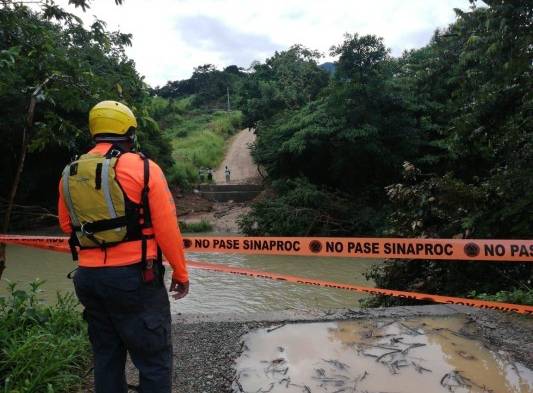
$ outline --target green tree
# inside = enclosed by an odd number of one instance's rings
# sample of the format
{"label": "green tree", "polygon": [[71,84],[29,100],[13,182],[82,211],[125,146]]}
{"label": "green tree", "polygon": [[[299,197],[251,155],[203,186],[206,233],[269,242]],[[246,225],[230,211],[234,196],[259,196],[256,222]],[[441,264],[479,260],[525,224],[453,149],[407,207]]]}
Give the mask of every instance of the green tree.
{"label": "green tree", "polygon": [[[468,13],[457,10],[458,20],[445,31],[437,32],[428,47],[407,54],[403,60],[404,67],[401,79],[406,91],[410,91],[410,102],[419,108],[420,127],[424,132],[427,146],[418,165],[406,164],[406,176],[404,181],[387,189],[395,210],[390,223],[390,234],[415,237],[531,238],[533,223],[529,218],[533,212],[533,153],[531,147],[533,136],[532,66],[531,53],[533,7],[527,2],[507,2],[487,1],[489,8],[477,8]],[[392,262],[373,271],[371,275],[379,286],[467,296],[471,291],[490,293],[513,290],[529,290],[533,274],[531,264],[404,262]]]}
{"label": "green tree", "polygon": [[[34,11],[23,5],[7,2],[0,10],[0,134],[3,142],[0,148],[0,161],[2,169],[0,180],[1,197],[6,200],[2,232],[6,232],[9,227],[12,207],[15,199],[21,204],[27,202],[54,207],[57,196],[57,182],[61,169],[68,159],[91,144],[87,127],[87,113],[92,106],[103,99],[113,99],[125,102],[136,112],[141,126],[139,137],[149,151],[167,167],[172,165],[168,143],[157,131],[157,124],[150,120],[144,107],[148,96],[144,82],[135,69],[133,61],[127,58],[124,50],[131,42],[131,35],[118,32],[107,32],[104,22],[97,20],[86,30],[79,19],[52,3],[43,3],[40,11]],[[0,245],[0,262],[5,260],[4,247]]]}
{"label": "green tree", "polygon": [[276,53],[263,64],[257,63],[253,65],[252,72],[248,78],[243,79],[238,87],[239,92],[238,105],[245,117],[245,125],[255,129],[260,121],[268,120],[276,114],[285,110],[296,110],[313,101],[327,84],[329,78],[327,73],[318,66],[317,62],[322,56],[318,51],[310,50],[298,44],[285,51]]}
{"label": "green tree", "polygon": [[[398,59],[391,58],[381,39],[374,36],[346,35],[343,43],[332,47],[331,54],[339,57],[330,83],[308,102],[287,100],[281,88],[281,79],[267,63],[255,65],[256,74],[243,82],[248,119],[256,122],[258,138],[253,154],[257,162],[266,168],[276,196],[256,204],[249,218],[242,222],[247,233],[326,233],[339,229],[313,223],[320,217],[347,218],[340,228],[350,234],[384,234],[392,236],[449,238],[530,238],[533,231],[533,170],[533,127],[532,75],[533,7],[527,1],[507,2],[486,0],[487,7],[474,7],[468,12],[457,10],[457,21],[447,28],[437,31],[427,47],[405,53]],[[376,267],[369,275],[381,287],[465,296],[471,293],[521,293],[508,298],[521,299],[529,292],[533,269],[531,264],[463,263],[422,261],[392,262]],[[346,204],[371,213],[358,216],[328,207],[340,191]]]}
{"label": "green tree", "polygon": [[154,89],[153,94],[161,97],[175,99],[189,96],[193,96],[192,103],[193,107],[199,108],[210,109],[215,108],[219,109],[226,108],[228,91],[231,95],[231,102],[235,99],[237,84],[246,76],[239,67],[233,65],[226,67],[223,71],[219,71],[213,64],[206,64],[196,67],[190,79],[175,81],[169,81],[165,86]]}
{"label": "green tree", "polygon": [[[380,232],[388,210],[384,187],[400,179],[401,162],[416,155],[418,139],[416,124],[411,115],[407,103],[401,98],[401,91],[393,82],[394,71],[399,65],[389,57],[382,40],[372,36],[347,35],[343,43],[332,49],[332,55],[338,55],[341,64],[329,84],[313,101],[295,109],[285,108],[259,123],[257,131],[258,137],[253,155],[257,163],[266,168],[270,179],[305,178],[312,184],[331,193],[331,199],[338,192],[348,195],[353,205],[357,207],[346,222],[343,234],[375,234]],[[254,210],[253,215],[269,214],[266,208]],[[339,220],[346,216],[345,212],[337,210]],[[313,218],[309,218],[308,226],[318,230],[318,226],[311,226]],[[284,189],[280,189],[280,199],[284,199]],[[319,234],[327,234],[323,226]],[[264,203],[279,204],[279,200]],[[265,221],[255,216],[257,222]]]}
{"label": "green tree", "polygon": [[374,35],[359,36],[358,34],[346,34],[343,43],[332,47],[329,53],[333,56],[340,56],[336,63],[335,72],[335,78],[341,80],[349,80],[359,83],[364,83],[373,79],[378,78],[382,68],[387,66],[386,60],[390,60],[389,55],[390,51],[384,45],[382,39]]}

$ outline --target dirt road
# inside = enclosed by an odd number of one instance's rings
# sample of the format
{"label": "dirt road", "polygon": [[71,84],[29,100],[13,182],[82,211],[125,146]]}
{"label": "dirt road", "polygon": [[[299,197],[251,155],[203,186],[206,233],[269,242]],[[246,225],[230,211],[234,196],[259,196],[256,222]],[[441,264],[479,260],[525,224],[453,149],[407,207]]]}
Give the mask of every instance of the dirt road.
{"label": "dirt road", "polygon": [[255,164],[252,159],[249,146],[255,141],[256,134],[248,129],[244,129],[238,133],[231,139],[229,148],[222,163],[216,170],[214,174],[215,184],[226,184],[225,173],[226,165],[230,171],[230,183],[235,184],[240,184],[251,183],[256,179],[260,179],[260,175]]}

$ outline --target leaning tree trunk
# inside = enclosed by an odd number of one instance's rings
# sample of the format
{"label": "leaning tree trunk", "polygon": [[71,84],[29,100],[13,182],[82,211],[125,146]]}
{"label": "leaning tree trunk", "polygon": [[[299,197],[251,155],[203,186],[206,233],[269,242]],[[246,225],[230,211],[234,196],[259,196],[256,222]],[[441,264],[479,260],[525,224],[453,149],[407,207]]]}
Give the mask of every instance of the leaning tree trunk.
{"label": "leaning tree trunk", "polygon": [[[6,209],[2,226],[0,229],[0,233],[7,233],[10,224],[11,214],[13,209],[14,203],[24,166],[30,139],[30,133],[32,129],[34,121],[35,110],[37,102],[37,97],[41,92],[45,85],[50,81],[53,76],[47,78],[44,82],[35,89],[31,95],[24,126],[22,132],[22,136],[19,161],[8,197]],[[6,265],[6,243],[0,243],[0,280]]]}

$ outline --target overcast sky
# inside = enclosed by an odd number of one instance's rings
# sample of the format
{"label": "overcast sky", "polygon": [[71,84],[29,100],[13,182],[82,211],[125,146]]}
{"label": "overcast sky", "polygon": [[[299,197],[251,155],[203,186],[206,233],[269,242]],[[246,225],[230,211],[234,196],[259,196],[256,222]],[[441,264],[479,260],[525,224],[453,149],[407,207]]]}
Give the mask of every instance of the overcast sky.
{"label": "overcast sky", "polygon": [[455,17],[453,8],[469,9],[469,0],[262,0],[125,0],[123,6],[116,6],[113,0],[95,0],[89,10],[85,13],[71,6],[66,7],[67,0],[56,1],[83,18],[86,24],[91,22],[95,16],[107,22],[109,29],[133,34],[133,45],[126,53],[135,60],[138,70],[152,86],[165,84],[168,80],[187,79],[192,73],[195,66],[210,63],[215,64],[219,69],[232,64],[247,68],[253,60],[263,61],[277,50],[284,50],[294,44],[299,43],[327,54],[330,47],[341,42],[344,33],[375,34],[384,38],[386,45],[392,49],[393,55],[399,55],[406,49],[421,47],[428,43],[434,30],[452,23]]}

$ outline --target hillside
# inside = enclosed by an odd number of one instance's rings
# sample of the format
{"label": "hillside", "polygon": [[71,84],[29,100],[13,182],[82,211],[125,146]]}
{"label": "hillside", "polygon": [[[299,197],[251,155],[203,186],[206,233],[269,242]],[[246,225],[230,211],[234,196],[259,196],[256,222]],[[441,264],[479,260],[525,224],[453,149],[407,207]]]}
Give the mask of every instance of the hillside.
{"label": "hillside", "polygon": [[157,97],[152,97],[151,110],[151,115],[158,124],[161,131],[170,143],[172,147],[172,156],[174,163],[169,179],[171,183],[185,190],[189,190],[204,177],[205,181],[208,168],[216,168],[222,161],[230,138],[238,131],[242,122],[242,115],[240,111],[205,110],[194,106],[194,96],[189,96],[176,100]]}

